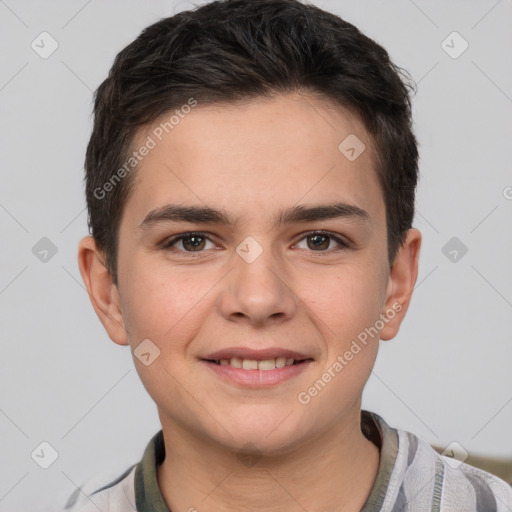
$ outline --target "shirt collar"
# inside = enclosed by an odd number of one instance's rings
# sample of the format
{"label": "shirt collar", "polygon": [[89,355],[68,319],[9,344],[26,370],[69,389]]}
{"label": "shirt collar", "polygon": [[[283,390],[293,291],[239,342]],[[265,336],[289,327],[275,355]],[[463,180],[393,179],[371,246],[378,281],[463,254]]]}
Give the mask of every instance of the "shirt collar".
{"label": "shirt collar", "polygon": [[382,509],[397,456],[398,452],[398,432],[392,428],[378,415],[369,411],[361,410],[361,427],[364,435],[371,441],[378,446],[380,453],[379,467],[375,481],[371,491],[361,511],[362,512],[380,512]]}
{"label": "shirt collar", "polygon": [[157,468],[163,461],[165,457],[165,448],[162,429],[149,441],[141,460],[137,465],[135,472],[135,496],[136,508],[138,512],[170,512],[158,486],[157,475]]}

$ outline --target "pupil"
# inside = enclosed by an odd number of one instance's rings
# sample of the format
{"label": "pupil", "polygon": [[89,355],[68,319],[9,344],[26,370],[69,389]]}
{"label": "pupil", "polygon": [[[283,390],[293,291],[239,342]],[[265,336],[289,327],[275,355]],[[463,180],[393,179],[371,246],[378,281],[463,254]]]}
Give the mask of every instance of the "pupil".
{"label": "pupil", "polygon": [[[313,235],[309,238],[313,241],[313,247],[316,248],[320,247],[322,244],[321,238],[322,239],[324,240],[324,246],[325,244],[325,240],[327,240],[327,237],[323,235]],[[327,241],[327,245],[328,247],[328,243]]]}
{"label": "pupil", "polygon": [[[193,235],[195,236],[190,236],[184,240],[186,244],[189,242],[191,242],[191,247],[196,248],[197,248],[201,245],[202,237]],[[195,239],[195,243],[194,241]]]}

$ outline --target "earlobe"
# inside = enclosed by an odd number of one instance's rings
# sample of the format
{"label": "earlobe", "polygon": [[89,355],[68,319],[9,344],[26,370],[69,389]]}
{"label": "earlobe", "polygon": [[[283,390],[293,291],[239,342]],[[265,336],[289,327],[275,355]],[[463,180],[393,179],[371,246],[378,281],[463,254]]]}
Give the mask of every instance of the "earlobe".
{"label": "earlobe", "polygon": [[417,279],[419,258],[422,237],[420,232],[413,228],[408,230],[404,244],[400,247],[398,251],[390,271],[385,303],[382,314],[386,319],[384,328],[381,330],[380,337],[383,340],[389,340],[395,337],[408,309],[414,288]]}
{"label": "earlobe", "polygon": [[121,305],[119,293],[113,282],[112,277],[105,264],[103,253],[98,249],[93,236],[86,236],[80,241],[78,251],[78,262],[80,271],[93,307],[109,336],[116,343],[122,345],[128,345],[127,337]]}

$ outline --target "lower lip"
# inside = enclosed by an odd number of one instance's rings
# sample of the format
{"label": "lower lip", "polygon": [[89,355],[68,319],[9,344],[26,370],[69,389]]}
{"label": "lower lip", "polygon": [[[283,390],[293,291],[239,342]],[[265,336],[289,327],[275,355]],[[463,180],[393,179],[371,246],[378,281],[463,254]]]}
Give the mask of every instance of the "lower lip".
{"label": "lower lip", "polygon": [[235,383],[248,388],[265,388],[273,386],[299,375],[308,367],[312,360],[308,360],[289,366],[285,366],[281,368],[276,368],[272,370],[246,370],[241,368],[237,368],[227,365],[220,365],[205,360],[201,361],[224,380],[231,383]]}

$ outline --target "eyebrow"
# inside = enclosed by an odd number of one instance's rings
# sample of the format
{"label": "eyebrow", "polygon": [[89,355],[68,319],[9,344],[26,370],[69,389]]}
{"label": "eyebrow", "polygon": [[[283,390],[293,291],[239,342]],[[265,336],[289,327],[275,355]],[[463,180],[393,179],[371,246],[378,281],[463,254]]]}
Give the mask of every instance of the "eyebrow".
{"label": "eyebrow", "polygon": [[[362,221],[367,224],[371,224],[371,217],[366,211],[357,206],[341,202],[331,204],[307,206],[301,205],[278,211],[272,222],[277,227],[287,224],[303,222],[311,222],[328,219],[343,218]],[[139,229],[145,230],[158,223],[177,222],[188,222],[198,224],[221,224],[233,228],[235,224],[224,211],[205,206],[187,206],[169,204],[149,212],[139,226]]]}

